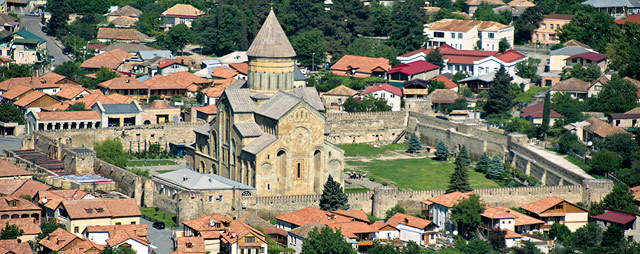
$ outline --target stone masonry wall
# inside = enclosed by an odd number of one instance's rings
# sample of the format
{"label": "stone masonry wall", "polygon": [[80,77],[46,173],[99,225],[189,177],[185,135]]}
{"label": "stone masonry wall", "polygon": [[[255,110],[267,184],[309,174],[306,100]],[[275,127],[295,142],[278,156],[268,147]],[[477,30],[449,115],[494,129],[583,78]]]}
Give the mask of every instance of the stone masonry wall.
{"label": "stone masonry wall", "polygon": [[393,142],[399,134],[403,132],[406,126],[407,112],[372,112],[350,113],[330,113],[326,114],[326,125],[330,132],[327,140],[337,145],[338,144],[366,143],[387,144]]}

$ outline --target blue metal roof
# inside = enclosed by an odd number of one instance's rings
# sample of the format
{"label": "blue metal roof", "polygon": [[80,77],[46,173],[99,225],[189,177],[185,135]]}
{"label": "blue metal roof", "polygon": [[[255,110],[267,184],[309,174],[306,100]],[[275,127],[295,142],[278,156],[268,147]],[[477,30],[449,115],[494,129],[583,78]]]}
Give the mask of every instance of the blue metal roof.
{"label": "blue metal roof", "polygon": [[136,114],[140,112],[137,107],[133,104],[102,104],[103,108],[105,109],[105,113],[108,114]]}

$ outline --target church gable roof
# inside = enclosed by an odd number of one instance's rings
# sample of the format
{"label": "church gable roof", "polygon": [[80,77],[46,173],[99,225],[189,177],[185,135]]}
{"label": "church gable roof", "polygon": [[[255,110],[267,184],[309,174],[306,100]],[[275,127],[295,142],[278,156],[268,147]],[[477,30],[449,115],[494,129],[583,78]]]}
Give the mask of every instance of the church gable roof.
{"label": "church gable roof", "polygon": [[296,54],[288,39],[276,17],[272,9],[264,22],[264,23],[247,52],[247,56],[260,57],[279,57],[288,58],[295,57]]}
{"label": "church gable roof", "polygon": [[257,109],[256,113],[275,120],[278,120],[282,117],[294,107],[302,100],[297,97],[287,93],[280,91],[274,95],[266,102]]}
{"label": "church gable roof", "polygon": [[255,123],[251,122],[252,123],[236,123],[233,125],[234,127],[239,133],[243,138],[248,137],[258,137],[262,135],[263,133],[260,127]]}
{"label": "church gable roof", "polygon": [[293,91],[294,94],[301,98],[308,103],[315,109],[319,111],[321,111],[325,109],[323,104],[318,94],[317,90],[313,87],[304,87],[300,88],[295,88]]}
{"label": "church gable roof", "polygon": [[277,140],[277,137],[273,135],[264,133],[260,136],[247,145],[243,147],[242,151],[252,154],[257,154],[271,144]]}
{"label": "church gable roof", "polygon": [[253,112],[257,110],[255,104],[251,98],[251,94],[250,90],[246,89],[226,89],[223,94],[226,96],[232,110],[237,113],[244,113]]}

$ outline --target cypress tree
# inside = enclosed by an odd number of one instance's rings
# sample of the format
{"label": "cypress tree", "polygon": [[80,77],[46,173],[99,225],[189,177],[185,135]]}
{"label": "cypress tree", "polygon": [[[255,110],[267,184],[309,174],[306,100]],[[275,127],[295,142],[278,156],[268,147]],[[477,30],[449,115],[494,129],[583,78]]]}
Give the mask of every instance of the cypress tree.
{"label": "cypress tree", "polygon": [[502,162],[498,156],[494,156],[491,161],[487,177],[491,179],[496,179],[500,178],[504,169]]}
{"label": "cypress tree", "polygon": [[408,142],[408,152],[413,153],[417,152],[417,151],[422,149],[422,146],[415,133],[413,133],[410,138]]}
{"label": "cypress tree", "polygon": [[543,107],[543,116],[542,123],[540,127],[540,132],[539,136],[542,136],[548,132],[550,123],[550,109],[551,105],[550,98],[550,92],[547,92],[545,95]]}
{"label": "cypress tree", "polygon": [[465,145],[464,144],[460,152],[460,157],[464,166],[466,167],[470,165],[471,163],[471,159],[469,154],[467,150]]}
{"label": "cypress tree", "polygon": [[488,171],[491,163],[491,158],[485,153],[483,153],[483,154],[476,165],[475,170],[478,172],[485,174],[487,174]]}
{"label": "cypress tree", "polygon": [[325,184],[322,195],[321,194],[320,205],[319,203],[321,209],[327,211],[334,211],[340,209],[345,210],[349,210],[348,199],[341,186],[338,182],[334,181],[330,174]]}
{"label": "cypress tree", "polygon": [[436,148],[435,154],[434,152],[435,158],[435,159],[440,160],[446,160],[449,155],[449,152],[448,147],[441,139],[436,145],[435,150]]}
{"label": "cypress tree", "polygon": [[456,158],[455,164],[455,168],[454,172],[451,176],[449,181],[449,185],[446,191],[446,193],[456,192],[454,191],[467,192],[472,191],[468,179],[468,174],[467,169],[460,153]]}
{"label": "cypress tree", "polygon": [[484,107],[484,110],[487,115],[498,114],[509,111],[513,104],[512,101],[513,99],[511,95],[509,85],[512,79],[506,71],[502,65],[495,75],[488,92],[487,101]]}

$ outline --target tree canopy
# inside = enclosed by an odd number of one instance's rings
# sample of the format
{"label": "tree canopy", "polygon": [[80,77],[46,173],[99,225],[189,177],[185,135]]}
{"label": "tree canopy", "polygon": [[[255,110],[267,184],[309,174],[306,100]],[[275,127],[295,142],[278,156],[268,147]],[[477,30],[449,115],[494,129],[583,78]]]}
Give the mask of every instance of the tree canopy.
{"label": "tree canopy", "polygon": [[4,228],[1,230],[0,235],[0,239],[17,239],[24,234],[24,231],[14,224],[9,224],[9,222],[7,222]]}
{"label": "tree canopy", "polygon": [[339,230],[335,231],[327,226],[325,226],[319,230],[317,228],[310,232],[307,237],[302,246],[302,254],[334,253],[336,254],[341,253],[348,254],[355,253],[351,246],[345,239]]}
{"label": "tree canopy", "polygon": [[599,52],[604,52],[608,42],[620,36],[621,32],[617,24],[613,22],[613,17],[606,13],[602,12],[596,12],[595,10],[590,12],[582,11],[575,13],[570,22],[562,26],[558,30],[557,35],[561,42],[565,42],[572,39],[576,40],[590,46]]}
{"label": "tree canopy", "polygon": [[467,192],[472,191],[469,182],[467,169],[465,165],[466,161],[462,156],[462,153],[459,153],[456,158],[455,164],[455,168],[453,173],[450,177],[449,184],[447,188],[446,193],[457,192],[455,191],[463,192]]}
{"label": "tree canopy", "polygon": [[7,101],[2,101],[4,102],[0,102],[0,121],[9,123],[10,122],[15,122],[19,124],[25,124],[26,120],[24,115],[16,106],[11,103]]}
{"label": "tree canopy", "polygon": [[608,208],[624,211],[636,214],[639,214],[638,209],[635,204],[635,200],[633,195],[627,186],[620,184],[616,184],[613,189],[603,200],[604,206]]}
{"label": "tree canopy", "polygon": [[349,208],[348,199],[341,186],[338,182],[334,181],[332,176],[330,174],[324,186],[324,188],[320,200],[320,209],[327,211],[333,211],[341,209],[344,210],[348,210]]}
{"label": "tree canopy", "polygon": [[480,202],[479,196],[473,194],[468,198],[461,200],[451,208],[451,220],[457,228],[461,235],[466,238],[469,239],[477,227],[481,224],[482,220],[480,215],[485,209],[486,205]]}
{"label": "tree canopy", "polygon": [[391,29],[389,33],[389,42],[398,52],[403,53],[409,52],[420,48],[426,40],[425,36],[423,34],[424,15],[421,7],[424,5],[424,1],[416,0],[407,0],[404,2],[396,2],[393,6],[392,16],[390,25]]}
{"label": "tree canopy", "polygon": [[509,89],[509,85],[512,79],[506,71],[502,65],[495,75],[494,80],[491,84],[488,94],[487,102],[484,107],[486,115],[499,114],[506,112],[510,110],[513,104],[513,99]]}

